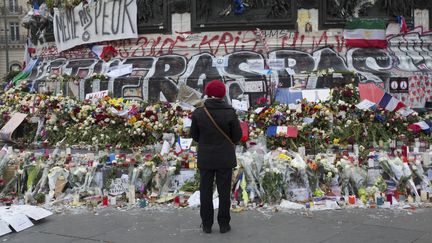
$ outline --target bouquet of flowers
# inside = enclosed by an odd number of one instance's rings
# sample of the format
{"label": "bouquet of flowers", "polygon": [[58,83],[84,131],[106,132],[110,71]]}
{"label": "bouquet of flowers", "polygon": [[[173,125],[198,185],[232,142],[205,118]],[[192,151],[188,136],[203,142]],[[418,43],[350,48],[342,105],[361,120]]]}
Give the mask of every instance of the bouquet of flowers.
{"label": "bouquet of flowers", "polygon": [[393,158],[389,158],[386,154],[382,154],[379,160],[381,166],[384,171],[393,181],[397,183],[397,188],[399,192],[405,194],[408,186],[411,188],[411,192],[414,192],[418,197],[418,193],[414,183],[412,179],[412,172],[408,164],[403,162],[400,158],[397,157]]}

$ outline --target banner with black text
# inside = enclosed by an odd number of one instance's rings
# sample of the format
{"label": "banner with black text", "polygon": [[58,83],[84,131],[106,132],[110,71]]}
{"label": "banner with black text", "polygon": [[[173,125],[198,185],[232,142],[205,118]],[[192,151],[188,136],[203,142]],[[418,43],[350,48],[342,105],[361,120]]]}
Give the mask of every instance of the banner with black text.
{"label": "banner with black text", "polygon": [[137,7],[136,0],[99,0],[88,5],[80,4],[72,9],[54,9],[54,35],[58,51],[63,51],[79,45],[112,40],[138,38],[137,25]]}

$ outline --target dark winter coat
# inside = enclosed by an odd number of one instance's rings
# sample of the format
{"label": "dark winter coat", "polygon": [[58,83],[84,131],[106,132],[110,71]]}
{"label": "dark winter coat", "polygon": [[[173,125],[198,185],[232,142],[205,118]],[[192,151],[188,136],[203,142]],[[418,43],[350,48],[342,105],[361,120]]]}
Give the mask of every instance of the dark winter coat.
{"label": "dark winter coat", "polygon": [[[195,110],[192,115],[192,122],[190,132],[191,137],[198,142],[198,168],[203,169],[215,169],[234,168],[237,164],[234,146],[228,141],[226,137],[221,134],[208,117],[204,109],[201,107]],[[230,137],[233,143],[237,143],[240,141],[242,134],[239,121],[235,111],[232,107],[222,100],[218,99],[206,99],[205,105],[212,116],[221,129]]]}

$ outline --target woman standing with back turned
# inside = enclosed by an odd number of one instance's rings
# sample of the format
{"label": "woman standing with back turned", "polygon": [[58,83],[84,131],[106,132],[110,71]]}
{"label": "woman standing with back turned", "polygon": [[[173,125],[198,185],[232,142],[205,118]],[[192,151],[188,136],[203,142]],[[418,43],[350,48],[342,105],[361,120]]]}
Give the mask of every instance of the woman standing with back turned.
{"label": "woman standing with back turned", "polygon": [[204,102],[204,106],[196,109],[192,115],[192,122],[190,134],[193,139],[198,142],[198,167],[200,174],[200,201],[201,203],[200,214],[202,221],[202,228],[205,233],[211,233],[211,229],[213,224],[214,212],[212,200],[214,179],[216,176],[216,183],[219,196],[219,206],[217,218],[221,233],[226,233],[231,229],[230,224],[230,210],[231,204],[230,200],[231,188],[232,170],[236,165],[235,144],[240,141],[242,134],[239,121],[234,109],[224,101],[226,91],[225,86],[220,80],[213,80],[206,85],[205,93],[209,98]]}

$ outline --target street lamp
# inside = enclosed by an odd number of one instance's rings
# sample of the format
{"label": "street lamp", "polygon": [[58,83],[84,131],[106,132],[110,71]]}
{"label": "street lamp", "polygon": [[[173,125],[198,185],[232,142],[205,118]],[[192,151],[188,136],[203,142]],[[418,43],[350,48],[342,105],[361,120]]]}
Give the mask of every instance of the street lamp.
{"label": "street lamp", "polygon": [[4,13],[3,17],[4,19],[5,37],[5,45],[6,63],[6,73],[10,72],[9,71],[9,47],[8,42],[9,42],[8,38],[8,34],[7,17],[6,0],[3,0],[4,9]]}

